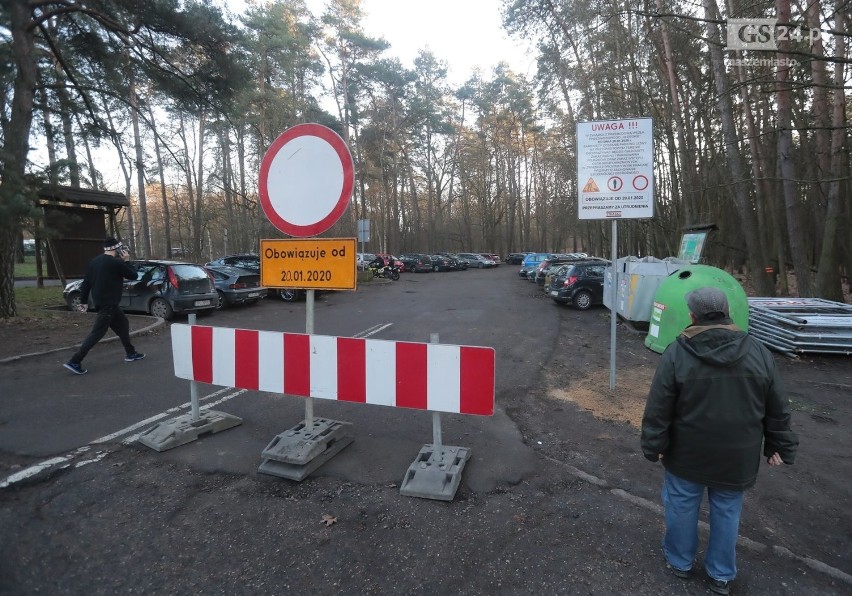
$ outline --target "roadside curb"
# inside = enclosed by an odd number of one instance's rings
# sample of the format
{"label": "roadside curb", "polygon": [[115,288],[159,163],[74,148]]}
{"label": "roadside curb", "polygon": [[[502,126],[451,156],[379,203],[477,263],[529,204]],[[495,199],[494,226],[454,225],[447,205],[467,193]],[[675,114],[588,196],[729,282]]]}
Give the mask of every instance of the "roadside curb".
{"label": "roadside curb", "polygon": [[[78,343],[72,345],[38,352],[34,352],[0,359],[0,364],[4,364],[18,361],[25,358],[49,354],[66,350],[75,349],[79,347],[82,343]],[[148,317],[144,315],[133,315],[142,317],[154,319],[152,323],[140,329],[130,331],[129,336],[133,337],[151,332],[161,327],[165,326],[165,320],[160,317]],[[120,340],[116,335],[102,339],[99,343],[105,343]]]}

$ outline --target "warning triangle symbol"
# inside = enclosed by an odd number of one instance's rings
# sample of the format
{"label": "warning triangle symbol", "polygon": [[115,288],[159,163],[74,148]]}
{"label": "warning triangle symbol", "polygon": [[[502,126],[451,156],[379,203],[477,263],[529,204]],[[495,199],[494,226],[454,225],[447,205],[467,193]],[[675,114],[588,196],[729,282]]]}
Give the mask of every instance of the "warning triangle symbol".
{"label": "warning triangle symbol", "polygon": [[600,190],[594,179],[590,177],[585,185],[582,190],[584,192],[599,192]]}

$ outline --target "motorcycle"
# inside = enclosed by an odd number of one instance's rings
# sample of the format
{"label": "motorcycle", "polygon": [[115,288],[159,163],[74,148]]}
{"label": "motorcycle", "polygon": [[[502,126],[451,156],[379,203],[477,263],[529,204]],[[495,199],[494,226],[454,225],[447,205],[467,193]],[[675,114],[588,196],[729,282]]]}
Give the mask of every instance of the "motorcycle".
{"label": "motorcycle", "polygon": [[399,280],[400,277],[399,268],[397,267],[387,265],[383,267],[370,267],[369,269],[373,274],[373,278],[380,278],[389,279],[395,281]]}

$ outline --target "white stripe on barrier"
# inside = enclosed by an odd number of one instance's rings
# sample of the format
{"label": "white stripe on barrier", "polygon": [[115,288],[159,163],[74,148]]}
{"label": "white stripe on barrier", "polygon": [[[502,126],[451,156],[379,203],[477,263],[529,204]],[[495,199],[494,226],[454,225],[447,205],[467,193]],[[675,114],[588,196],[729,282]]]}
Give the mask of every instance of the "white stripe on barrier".
{"label": "white stripe on barrier", "polygon": [[322,399],[329,399],[336,400],[338,395],[337,350],[337,338],[332,336],[311,335],[309,347],[310,351],[310,392],[311,396]]}
{"label": "white stripe on barrier", "polygon": [[260,331],[258,339],[259,362],[258,379],[260,391],[282,393],[284,384],[284,347],[281,334],[276,332]]}
{"label": "white stripe on barrier", "polygon": [[193,376],[192,364],[191,327],[182,325],[173,325],[171,329],[173,361],[175,370],[175,375],[181,378],[191,379]]}
{"label": "white stripe on barrier", "polygon": [[372,340],[366,339],[365,344],[366,376],[366,395],[367,403],[378,405],[396,406],[396,358],[395,343],[381,340]]}
{"label": "white stripe on barrier", "polygon": [[460,347],[452,345],[427,344],[427,384],[428,410],[456,412],[460,411]]}
{"label": "white stripe on barrier", "polygon": [[229,328],[213,327],[212,348],[212,355],[213,373],[212,384],[226,386],[235,386],[235,329]]}

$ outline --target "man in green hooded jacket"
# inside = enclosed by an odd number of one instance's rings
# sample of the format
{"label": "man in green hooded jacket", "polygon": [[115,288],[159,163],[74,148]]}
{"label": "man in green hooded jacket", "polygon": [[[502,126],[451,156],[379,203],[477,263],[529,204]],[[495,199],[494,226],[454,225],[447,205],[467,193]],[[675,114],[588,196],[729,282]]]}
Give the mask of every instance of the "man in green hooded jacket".
{"label": "man in green hooded jacket", "polygon": [[736,545],[744,492],[755,484],[761,457],[761,447],[769,465],[793,464],[799,440],[790,428],[790,416],[773,355],[758,341],[734,325],[731,319],[726,295],[716,287],[704,287],[686,295],[692,323],[665,351],[658,366],[647,401],[642,424],[641,445],[645,457],[653,462],[661,461],[666,471],[661,495],[665,510],[666,524],[663,551],[667,564],[678,577],[689,578],[697,549],[699,511],[704,492],[708,492],[710,535],[704,561],[712,592],[727,594],[736,573]]}

